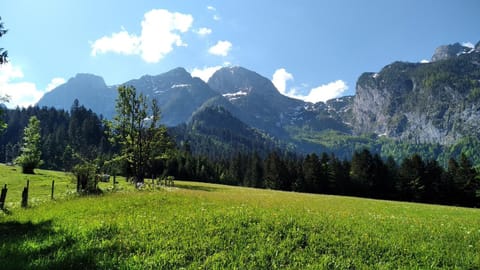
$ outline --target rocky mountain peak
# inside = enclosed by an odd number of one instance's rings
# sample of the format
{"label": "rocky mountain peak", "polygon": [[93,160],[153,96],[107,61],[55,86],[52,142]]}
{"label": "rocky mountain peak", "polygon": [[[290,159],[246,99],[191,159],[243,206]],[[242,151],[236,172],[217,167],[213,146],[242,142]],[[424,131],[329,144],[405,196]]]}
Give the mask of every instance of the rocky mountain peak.
{"label": "rocky mountain peak", "polygon": [[441,46],[436,49],[431,59],[432,62],[449,59],[450,58],[455,57],[464,53],[466,53],[472,50],[471,48],[463,45],[457,42],[457,43],[446,45]]}
{"label": "rocky mountain peak", "polygon": [[178,80],[187,81],[192,79],[192,78],[191,74],[182,67],[178,67],[174,69],[160,75],[161,76],[165,78],[175,78]]}
{"label": "rocky mountain peak", "polygon": [[247,94],[272,95],[280,94],[271,81],[255,72],[242,67],[235,66],[237,67],[224,67],[215,72],[209,80],[208,85],[214,90],[222,94],[237,93],[241,92]]}
{"label": "rocky mountain peak", "polygon": [[106,85],[104,79],[100,76],[98,76],[93,74],[85,73],[79,73],[75,75],[75,77],[70,78],[67,83],[78,87],[101,88],[106,87]]}

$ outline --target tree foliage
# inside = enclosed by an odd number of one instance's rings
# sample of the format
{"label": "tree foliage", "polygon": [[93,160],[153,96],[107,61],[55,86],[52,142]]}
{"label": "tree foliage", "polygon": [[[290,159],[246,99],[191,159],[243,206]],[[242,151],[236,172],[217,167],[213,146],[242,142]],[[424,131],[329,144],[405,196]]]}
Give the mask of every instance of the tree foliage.
{"label": "tree foliage", "polygon": [[111,137],[115,143],[119,144],[121,153],[116,159],[126,165],[127,173],[132,176],[134,181],[142,183],[147,175],[154,174],[153,167],[157,163],[163,158],[172,145],[167,135],[166,128],[160,125],[160,109],[155,99],[152,99],[150,107],[148,106],[146,97],[142,94],[138,94],[133,86],[120,86],[118,89],[118,96],[116,106],[116,115],[111,125]]}
{"label": "tree foliage", "polygon": [[[8,53],[4,48],[0,48],[0,65],[2,65],[8,62]],[[7,31],[4,27],[4,25],[2,21],[0,16],[0,37],[1,37],[8,32]],[[5,103],[9,101],[9,96],[7,95],[5,96],[0,96],[0,103]],[[6,128],[6,124],[5,122],[0,120],[0,132],[1,132]],[[1,107],[0,110],[0,117],[4,112],[2,108]]]}
{"label": "tree foliage", "polygon": [[[262,152],[253,151],[259,144],[251,148],[241,148],[238,152],[224,144],[217,148],[214,140],[197,140],[193,137],[183,136],[178,150],[174,151],[166,128],[160,125],[148,132],[152,122],[146,119],[142,132],[144,139],[151,144],[144,143],[145,159],[144,177],[155,177],[162,178],[170,176],[180,179],[286,190],[315,193],[334,194],[468,206],[480,206],[480,175],[473,165],[472,161],[476,153],[469,147],[452,146],[450,161],[438,163],[434,156],[426,157],[420,150],[429,150],[419,147],[409,147],[405,144],[399,144],[391,150],[408,149],[401,154],[406,156],[400,160],[390,157],[386,159],[381,158],[375,147],[371,150],[360,150],[349,156],[338,156],[321,152],[300,156],[281,149],[266,151],[274,145],[258,149]],[[53,109],[32,107],[24,109],[7,110],[4,119],[9,125],[0,138],[0,161],[9,162],[21,152],[23,131],[32,116],[36,116],[40,121],[41,147],[41,159],[45,161],[41,168],[58,169],[71,171],[75,165],[90,164],[90,172],[128,175],[135,178],[126,159],[122,159],[123,153],[120,145],[111,145],[105,132],[118,136],[119,131],[97,117],[94,113],[75,102],[69,112]],[[423,154],[407,155],[408,151],[417,149]],[[474,146],[478,139],[469,139],[464,142]],[[112,155],[116,155],[118,163],[105,161],[111,160]],[[224,149],[222,155],[209,155],[213,153],[219,153],[219,149]],[[89,183],[84,186],[80,189],[88,189]],[[152,117],[149,110],[146,118]],[[446,157],[448,153],[441,153]]]}
{"label": "tree foliage", "polygon": [[[4,48],[0,48],[0,65],[1,65],[8,62],[8,53]],[[1,37],[6,34],[8,30],[4,28],[4,25],[2,21],[0,16],[0,37]]]}
{"label": "tree foliage", "polygon": [[21,149],[21,155],[16,159],[16,163],[20,165],[24,174],[34,174],[34,169],[42,164],[41,155],[41,147],[40,122],[36,116],[32,116],[29,121],[28,126],[24,129],[23,146]]}

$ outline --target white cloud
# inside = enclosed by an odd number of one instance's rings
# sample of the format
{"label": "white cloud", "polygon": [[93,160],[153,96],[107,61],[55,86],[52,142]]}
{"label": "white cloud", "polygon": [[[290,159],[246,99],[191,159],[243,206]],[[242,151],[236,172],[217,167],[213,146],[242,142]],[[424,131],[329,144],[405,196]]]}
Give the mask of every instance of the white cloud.
{"label": "white cloud", "polygon": [[430,61],[426,59],[422,59],[420,62],[420,63],[425,64],[426,63],[430,63]]}
{"label": "white cloud", "polygon": [[41,89],[38,89],[35,83],[30,82],[20,81],[25,77],[20,67],[14,66],[10,63],[0,66],[0,96],[9,96],[9,101],[7,104],[8,107],[13,108],[17,106],[22,107],[27,107],[35,104],[42,97],[44,93],[51,90],[57,86],[65,82],[65,79],[61,78],[54,78],[48,85],[45,90]]}
{"label": "white cloud", "polygon": [[192,77],[197,77],[201,79],[205,82],[208,82],[209,78],[218,70],[222,68],[224,66],[211,66],[213,67],[194,68],[191,72]]}
{"label": "white cloud", "polygon": [[193,21],[193,17],[189,14],[184,14],[176,12],[171,12],[164,9],[154,9],[144,14],[143,22],[141,22],[142,30],[140,36],[129,33],[124,29],[118,33],[114,33],[110,36],[105,36],[93,42],[91,46],[92,48],[91,54],[94,56],[105,53],[111,52],[128,55],[140,55],[142,59],[149,63],[157,63],[166,55],[172,51],[174,46],[187,46],[179,34],[187,32],[191,28]]}
{"label": "white cloud", "polygon": [[[308,102],[316,103],[319,102],[324,102],[328,100],[342,96],[342,95],[348,88],[347,84],[343,81],[339,80],[323,85],[310,89],[306,95],[298,93],[299,92],[297,88],[290,88],[288,91],[286,85],[288,80],[293,80],[294,78],[292,74],[288,72],[284,68],[280,68],[275,71],[272,77],[272,82],[279,91],[282,94],[289,97],[302,100]],[[302,89],[309,86],[306,84],[302,83]]]}
{"label": "white cloud", "polygon": [[272,82],[275,86],[282,94],[286,95],[286,83],[288,80],[292,80],[294,79],[292,74],[287,72],[284,68],[280,68],[275,71],[272,77]]}
{"label": "white cloud", "polygon": [[218,15],[214,15],[213,18],[213,20],[218,21],[222,20],[220,19],[222,18]]}
{"label": "white cloud", "polygon": [[324,102],[331,99],[339,97],[345,92],[348,88],[347,84],[344,81],[340,80],[336,80],[338,81],[331,82],[327,84],[319,86],[315,88],[311,89],[311,90],[308,95],[304,96],[303,97],[302,99],[308,102],[312,102],[315,103],[320,101]]}
{"label": "white cloud", "polygon": [[194,32],[201,36],[205,36],[211,34],[212,32],[213,31],[209,28],[204,27],[200,28]]}
{"label": "white cloud", "polygon": [[216,11],[216,8],[212,6],[207,6],[207,9],[211,11]]}
{"label": "white cloud", "polygon": [[209,48],[208,52],[211,54],[219,56],[227,56],[232,46],[232,43],[228,41],[218,41],[215,45]]}
{"label": "white cloud", "polygon": [[49,83],[45,89],[45,92],[49,92],[59,86],[65,83],[66,81],[65,79],[60,77],[55,77],[57,78],[53,78],[50,83]]}
{"label": "white cloud", "polygon": [[134,54],[138,54],[139,52],[140,39],[134,35],[130,35],[127,31],[123,30],[117,33],[113,33],[110,37],[105,36],[95,41],[92,45],[92,50],[91,52],[92,56],[96,56],[98,54],[103,54],[108,52],[112,52],[120,54],[130,55]]}

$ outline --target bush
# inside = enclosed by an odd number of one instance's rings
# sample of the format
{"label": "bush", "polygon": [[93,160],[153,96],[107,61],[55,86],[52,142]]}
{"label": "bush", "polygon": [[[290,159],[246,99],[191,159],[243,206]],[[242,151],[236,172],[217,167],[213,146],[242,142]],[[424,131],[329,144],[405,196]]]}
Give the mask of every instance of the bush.
{"label": "bush", "polygon": [[85,163],[77,165],[73,168],[73,172],[76,177],[77,185],[77,192],[90,194],[91,193],[99,193],[98,182],[96,176],[96,169],[95,165],[88,163]]}

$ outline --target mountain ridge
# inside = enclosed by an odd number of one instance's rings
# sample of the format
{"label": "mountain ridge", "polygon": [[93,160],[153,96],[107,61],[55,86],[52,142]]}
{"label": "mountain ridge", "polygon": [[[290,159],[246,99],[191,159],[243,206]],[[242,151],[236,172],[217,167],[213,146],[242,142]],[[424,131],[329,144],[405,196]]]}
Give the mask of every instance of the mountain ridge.
{"label": "mountain ridge", "polygon": [[[378,72],[365,72],[357,80],[355,96],[347,96],[333,99],[326,102],[310,103],[282,95],[269,79],[255,72],[242,67],[224,67],[216,71],[207,82],[191,75],[188,71],[180,67],[158,75],[145,75],[137,79],[130,80],[124,83],[135,86],[137,90],[149,98],[157,98],[162,112],[163,123],[169,126],[188,124],[197,119],[196,114],[210,115],[214,119],[236,119],[260,132],[286,142],[299,146],[307,152],[313,149],[324,149],[318,140],[312,138],[328,134],[338,136],[373,136],[414,143],[438,143],[442,145],[454,144],[466,136],[479,136],[480,124],[480,41],[473,49],[457,43],[438,47],[433,54],[431,63],[411,63],[398,61],[387,65]],[[115,93],[113,86],[107,86],[100,76],[80,74],[48,93],[38,104],[59,107],[58,102],[65,102],[64,93],[79,93],[89,97],[103,93],[103,97],[84,100],[79,97],[80,103],[109,119],[114,115]],[[70,105],[62,104],[62,109],[68,109],[75,99],[72,95]],[[215,108],[222,107],[228,111],[229,115]],[[87,82],[78,83],[83,77]]]}

